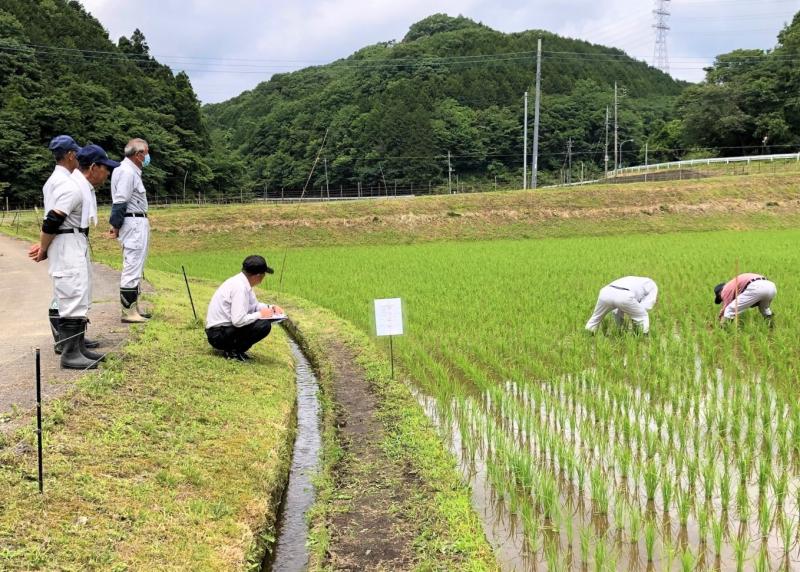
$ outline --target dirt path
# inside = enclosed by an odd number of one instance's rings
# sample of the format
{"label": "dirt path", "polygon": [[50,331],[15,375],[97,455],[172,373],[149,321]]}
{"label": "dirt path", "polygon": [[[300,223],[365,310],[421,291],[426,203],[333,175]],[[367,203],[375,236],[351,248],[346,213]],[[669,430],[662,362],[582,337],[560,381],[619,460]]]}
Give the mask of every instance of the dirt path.
{"label": "dirt path", "polygon": [[[48,319],[48,310],[52,296],[52,283],[47,271],[47,262],[35,264],[27,258],[28,242],[0,235],[0,432],[14,426],[12,419],[35,406],[35,348],[40,347],[44,400],[51,399],[62,394],[73,385],[82,372],[60,369],[58,356],[53,352],[53,342]],[[93,304],[90,314],[89,336],[102,342],[100,351],[108,351],[122,343],[127,336],[127,326],[120,322],[118,295],[119,273],[99,264],[94,264],[93,287]]]}
{"label": "dirt path", "polygon": [[338,435],[345,455],[336,468],[336,487],[328,563],[334,570],[407,570],[414,567],[414,540],[418,523],[410,522],[403,507],[410,492],[419,486],[413,475],[384,453],[380,445],[386,436],[384,426],[377,417],[378,404],[361,368],[355,364],[355,356],[344,344],[328,338],[326,344],[333,371],[333,389],[337,415]]}

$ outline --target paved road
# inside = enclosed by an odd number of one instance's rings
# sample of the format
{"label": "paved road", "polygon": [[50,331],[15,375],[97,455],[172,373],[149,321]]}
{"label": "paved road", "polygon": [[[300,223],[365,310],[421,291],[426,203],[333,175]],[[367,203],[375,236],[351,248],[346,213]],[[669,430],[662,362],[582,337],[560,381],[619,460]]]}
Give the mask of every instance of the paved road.
{"label": "paved road", "polygon": [[[61,370],[58,357],[54,353],[52,347],[53,342],[48,320],[48,310],[52,295],[52,283],[47,271],[47,262],[36,264],[28,259],[27,250],[31,243],[0,235],[0,432],[14,424],[8,420],[35,406],[35,348],[41,348],[43,389],[43,399],[49,399],[58,396],[71,387],[82,372]],[[102,342],[101,350],[106,351],[120,345],[127,336],[127,326],[121,323],[118,297],[119,273],[99,264],[94,264],[93,303],[90,316],[89,336]]]}

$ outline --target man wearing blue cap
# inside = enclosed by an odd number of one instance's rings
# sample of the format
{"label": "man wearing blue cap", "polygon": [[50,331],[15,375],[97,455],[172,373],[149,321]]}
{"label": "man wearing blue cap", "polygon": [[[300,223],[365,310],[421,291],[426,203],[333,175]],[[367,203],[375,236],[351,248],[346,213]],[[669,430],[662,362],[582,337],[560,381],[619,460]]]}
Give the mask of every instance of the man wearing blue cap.
{"label": "man wearing blue cap", "polygon": [[87,145],[76,153],[78,168],[70,175],[69,183],[53,189],[40,237],[40,244],[31,251],[37,253],[33,260],[38,262],[49,258],[49,273],[53,279],[60,314],[59,333],[62,348],[61,359],[61,368],[76,369],[94,369],[104,356],[85,347],[85,332],[91,295],[90,259],[88,246],[89,222],[97,214],[92,190],[103,184],[119,163],[110,160],[104,150],[96,145]]}
{"label": "man wearing blue cap", "polygon": [[112,206],[110,235],[118,239],[123,249],[123,262],[120,280],[120,300],[122,307],[122,322],[131,323],[145,322],[151,317],[138,309],[138,301],[146,258],[148,254],[150,226],[148,218],[148,205],[145,187],[142,180],[142,169],[150,164],[149,146],[146,140],[135,138],[129,141],[124,150],[125,157],[119,169],[114,171],[111,182]]}
{"label": "man wearing blue cap", "polygon": [[[48,148],[52,152],[56,164],[53,172],[46,182],[43,187],[43,201],[45,214],[51,210],[53,194],[63,185],[69,185],[71,175],[78,166],[77,155],[81,148],[70,135],[58,135],[51,140]],[[57,298],[54,294],[49,310],[49,320],[54,341],[54,350],[56,354],[61,354],[61,347],[59,343],[59,316]],[[98,342],[86,338],[85,342],[86,348],[95,348],[99,346]],[[32,250],[30,254],[34,256],[39,255]]]}

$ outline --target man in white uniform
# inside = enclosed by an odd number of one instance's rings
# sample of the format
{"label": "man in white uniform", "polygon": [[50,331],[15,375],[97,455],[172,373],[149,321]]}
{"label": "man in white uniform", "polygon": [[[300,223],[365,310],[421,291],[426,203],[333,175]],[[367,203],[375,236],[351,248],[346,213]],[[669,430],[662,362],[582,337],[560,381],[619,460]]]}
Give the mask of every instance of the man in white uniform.
{"label": "man in white uniform", "polygon": [[245,361],[251,358],[246,352],[256,343],[269,335],[272,322],[286,318],[281,307],[258,302],[252,289],[263,281],[267,273],[271,274],[275,271],[268,266],[265,258],[253,254],[243,261],[242,272],[226,280],[214,294],[209,305],[206,320],[206,335],[211,346],[223,352],[224,358]]}
{"label": "man in white uniform", "polygon": [[138,309],[138,302],[145,263],[148,252],[150,227],[147,213],[148,209],[146,190],[142,181],[142,169],[150,164],[149,145],[145,140],[136,138],[129,141],[124,150],[125,157],[119,169],[114,170],[111,181],[112,205],[110,234],[121,242],[123,253],[123,266],[120,281],[120,299],[122,307],[122,322],[135,323],[145,322],[151,317]]}
{"label": "man in white uniform", "polygon": [[613,311],[617,325],[622,326],[625,314],[629,314],[631,318],[641,329],[642,333],[649,334],[649,317],[648,313],[655,305],[658,291],[657,284],[651,279],[646,277],[628,276],[614,281],[600,290],[597,303],[592,316],[585,326],[588,331],[595,333],[599,327],[604,317],[608,312]]}
{"label": "man in white uniform", "polygon": [[[78,166],[77,155],[80,148],[71,136],[65,135],[58,135],[51,140],[48,147],[52,153],[56,164],[53,172],[43,186],[43,201],[45,214],[51,210],[53,194],[59,190],[61,186],[70,184],[70,176]],[[54,294],[49,310],[49,320],[54,340],[54,350],[56,354],[61,354],[61,348],[59,342],[59,316],[57,298]],[[98,342],[85,339],[86,348],[94,348],[99,346]],[[32,251],[28,253],[34,258],[37,254]]]}
{"label": "man in white uniform", "polygon": [[70,175],[69,184],[64,184],[53,190],[50,200],[50,208],[43,223],[40,243],[31,249],[32,258],[37,262],[49,258],[49,273],[53,280],[60,315],[59,326],[60,343],[62,347],[61,367],[71,369],[93,369],[105,355],[92,352],[86,348],[84,338],[91,297],[90,259],[88,245],[88,222],[96,208],[93,195],[93,189],[103,184],[110,172],[120,164],[110,160],[103,149],[96,145],[88,145],[77,152],[78,168]]}

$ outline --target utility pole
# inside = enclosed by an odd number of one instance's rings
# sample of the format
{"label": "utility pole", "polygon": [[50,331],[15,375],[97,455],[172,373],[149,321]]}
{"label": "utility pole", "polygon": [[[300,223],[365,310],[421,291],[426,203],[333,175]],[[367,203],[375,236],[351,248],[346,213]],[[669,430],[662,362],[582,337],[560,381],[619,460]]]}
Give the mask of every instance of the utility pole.
{"label": "utility pole", "polygon": [[326,189],[328,201],[330,198],[329,183],[327,165],[327,159],[325,156],[324,163],[325,174],[326,184]]}
{"label": "utility pole", "polygon": [[452,175],[451,158],[451,154],[449,150],[448,151],[448,188],[449,194],[452,194]]}
{"label": "utility pole", "polygon": [[534,128],[532,157],[531,182],[531,189],[535,191],[537,187],[538,169],[538,156],[539,134],[540,107],[541,89],[541,64],[542,42],[541,37],[537,43],[536,88],[534,118]]}
{"label": "utility pole", "polygon": [[567,180],[567,184],[571,184],[571,174],[572,170],[571,166],[572,154],[572,138],[570,137],[568,141],[567,151],[568,157],[568,165]]}
{"label": "utility pole", "polygon": [[615,81],[614,86],[614,148],[615,152],[614,157],[614,169],[615,175],[618,168],[619,163],[618,150],[618,105],[617,88],[617,84]]}
{"label": "utility pole", "polygon": [[523,150],[523,190],[527,190],[527,153],[528,131],[528,93],[527,90],[524,94],[524,132],[523,137],[524,141]]}
{"label": "utility pole", "polygon": [[605,149],[604,164],[605,178],[608,178],[608,166],[609,156],[608,152],[609,134],[609,105],[606,109],[605,134]]}

